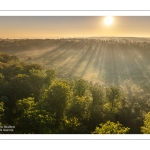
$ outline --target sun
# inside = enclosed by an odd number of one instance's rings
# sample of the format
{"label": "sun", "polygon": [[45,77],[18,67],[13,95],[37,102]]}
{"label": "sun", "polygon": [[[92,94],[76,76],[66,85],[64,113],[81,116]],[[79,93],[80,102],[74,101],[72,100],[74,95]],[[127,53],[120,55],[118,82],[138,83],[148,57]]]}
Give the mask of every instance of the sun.
{"label": "sun", "polygon": [[114,17],[109,16],[105,17],[104,22],[106,26],[110,26],[113,22],[113,18]]}

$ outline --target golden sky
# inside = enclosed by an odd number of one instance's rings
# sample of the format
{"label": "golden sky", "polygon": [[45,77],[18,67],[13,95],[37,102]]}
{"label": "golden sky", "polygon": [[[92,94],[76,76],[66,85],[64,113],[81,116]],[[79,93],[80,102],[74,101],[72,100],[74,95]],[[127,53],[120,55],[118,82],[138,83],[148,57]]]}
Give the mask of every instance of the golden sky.
{"label": "golden sky", "polygon": [[17,16],[0,16],[0,38],[57,38],[78,37],[90,37],[97,36],[95,37],[102,36],[116,36],[123,37],[121,36],[132,37],[150,37],[150,17],[148,16],[113,16],[113,22],[110,26],[106,26],[104,23],[105,16]]}

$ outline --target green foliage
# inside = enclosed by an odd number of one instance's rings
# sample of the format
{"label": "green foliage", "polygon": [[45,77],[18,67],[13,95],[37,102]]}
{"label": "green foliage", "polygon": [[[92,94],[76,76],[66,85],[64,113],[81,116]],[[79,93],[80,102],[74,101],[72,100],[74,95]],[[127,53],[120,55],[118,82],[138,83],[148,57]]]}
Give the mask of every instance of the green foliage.
{"label": "green foliage", "polygon": [[12,56],[8,54],[2,53],[0,53],[0,62],[4,63],[8,63],[7,62],[15,60],[15,61],[19,59],[15,56]]}
{"label": "green foliage", "polygon": [[75,92],[74,92],[76,96],[83,97],[81,96],[85,96],[85,94],[87,87],[87,82],[85,80],[81,79],[80,79],[76,81],[75,84]]}
{"label": "green foliage", "polygon": [[4,77],[0,72],[0,96],[4,95],[3,94],[3,90],[5,82]]}
{"label": "green foliage", "polygon": [[33,93],[32,93],[35,98],[35,101],[39,101],[42,91],[43,93],[44,79],[45,79],[44,72],[40,70],[32,69],[29,71],[30,77],[30,82],[32,86]]}
{"label": "green foliage", "polygon": [[0,117],[3,115],[4,111],[4,106],[3,108],[4,104],[3,102],[0,102]]}
{"label": "green foliage", "polygon": [[38,108],[38,103],[35,103],[35,102],[34,98],[28,97],[28,98],[20,100],[17,101],[16,107],[16,114],[18,115],[15,124],[16,124],[15,133],[28,133],[32,134],[43,133],[41,134],[48,133],[52,133],[52,129],[54,128],[55,119],[48,115],[50,114],[44,110]]}
{"label": "green foliage", "polygon": [[49,86],[53,83],[52,82],[56,77],[56,73],[54,69],[49,69],[45,71],[46,74],[45,83],[48,87]]}
{"label": "green foliage", "polygon": [[89,118],[90,113],[90,109],[89,109],[91,105],[92,102],[90,98],[85,96],[84,97],[80,97],[76,96],[77,97],[74,97],[71,103],[71,105],[67,112],[68,116],[75,117],[79,118],[80,121],[85,119]]}
{"label": "green foliage", "polygon": [[106,117],[105,114],[103,107],[103,105],[93,105],[89,108],[90,112],[89,125],[89,127],[88,127],[90,131],[93,131],[97,125],[98,126],[102,121],[103,123]]}
{"label": "green foliage", "polygon": [[78,119],[79,118],[74,117],[70,117],[72,118],[62,120],[59,127],[56,129],[55,133],[62,134],[69,134],[67,133],[72,134],[80,134],[82,132],[82,128],[81,124]]}
{"label": "green foliage", "polygon": [[0,73],[0,81],[1,83],[4,79],[4,76]]}
{"label": "green foliage", "polygon": [[[150,94],[142,94],[138,85],[134,85],[133,83],[131,88],[129,83],[123,86],[127,86],[128,90],[120,90],[124,87],[119,88],[115,86],[111,86],[103,89],[97,84],[93,85],[82,79],[76,80],[63,78],[63,80],[56,77],[55,69],[44,70],[42,66],[37,64],[29,64],[24,62],[20,62],[16,56],[11,56],[7,54],[0,54],[0,124],[16,125],[14,133],[45,133],[70,134],[95,133],[103,134],[107,133],[111,134],[130,133],[149,133],[149,119],[150,113],[145,114],[144,125],[143,127],[143,112],[147,113],[150,109]],[[149,87],[149,81],[145,86]],[[124,95],[123,92],[127,92]],[[127,125],[127,128],[123,127]]]}
{"label": "green foliage", "polygon": [[121,93],[119,89],[117,87],[113,86],[111,86],[111,87],[106,89],[106,97],[109,103],[110,110],[113,111],[114,107],[115,108],[119,101],[121,97]]}
{"label": "green foliage", "polygon": [[110,102],[111,102],[118,99],[120,96],[120,91],[117,87],[113,86],[111,86],[111,87],[106,89],[106,96]]}
{"label": "green foliage", "polygon": [[30,78],[30,76],[25,74],[19,74],[15,76],[14,76],[9,83],[10,84],[9,89],[11,92],[11,97],[13,97],[14,101],[18,101],[17,100],[31,96],[33,91],[32,89],[32,85],[30,81],[31,81]]}
{"label": "green foliage", "polygon": [[[22,64],[24,68],[24,70],[26,74],[31,74],[29,73],[34,72],[34,70],[42,71],[43,69],[41,65],[37,64],[29,64],[22,62]],[[31,70],[32,70],[32,71],[31,72]]]}
{"label": "green foliage", "polygon": [[0,126],[2,126],[2,117],[4,114],[4,103],[2,102],[0,102]]}
{"label": "green foliage", "polygon": [[65,110],[67,106],[70,96],[70,86],[66,84],[67,83],[60,81],[58,81],[54,83],[46,93],[45,101],[44,99],[47,108],[47,112],[48,111],[51,113],[56,114],[56,118],[58,119],[62,119],[64,116]]}
{"label": "green foliage", "polygon": [[104,124],[100,124],[99,126],[101,127],[96,127],[95,131],[91,133],[96,134],[124,134],[126,133],[131,129],[127,127],[123,127],[123,125],[118,122],[116,123],[108,121]]}
{"label": "green foliage", "polygon": [[17,117],[21,116],[22,113],[26,112],[31,109],[32,109],[32,108],[35,104],[34,98],[30,97],[26,98],[25,98],[21,100],[18,100],[16,104],[16,112],[19,116]]}
{"label": "green foliage", "polygon": [[150,134],[150,112],[146,113],[148,114],[145,114],[144,122],[144,126],[141,127],[141,132],[145,134]]}
{"label": "green foliage", "polygon": [[55,120],[51,117],[49,116],[47,112],[43,110],[38,110],[35,109],[28,111],[22,114],[24,115],[20,116],[16,122],[16,127],[15,132],[21,134],[27,133],[30,134],[46,134],[53,133]]}
{"label": "green foliage", "polygon": [[101,86],[96,85],[92,85],[91,87],[90,85],[90,90],[92,94],[93,100],[93,105],[102,105],[104,97],[104,94],[102,88],[101,90]]}

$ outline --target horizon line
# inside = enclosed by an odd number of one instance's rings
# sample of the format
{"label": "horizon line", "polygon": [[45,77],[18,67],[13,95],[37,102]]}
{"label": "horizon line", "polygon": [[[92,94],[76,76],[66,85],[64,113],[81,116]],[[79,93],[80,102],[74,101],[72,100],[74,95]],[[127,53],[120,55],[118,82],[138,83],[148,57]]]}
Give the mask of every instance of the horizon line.
{"label": "horizon line", "polygon": [[2,38],[1,36],[0,40],[5,39],[70,39],[83,38],[108,38],[106,37],[113,38],[150,38],[150,36],[89,36],[85,37],[84,36],[80,37],[60,37],[54,38],[56,37],[52,38],[47,37],[45,38],[27,38],[29,37],[21,38],[12,38],[6,37],[8,38]]}

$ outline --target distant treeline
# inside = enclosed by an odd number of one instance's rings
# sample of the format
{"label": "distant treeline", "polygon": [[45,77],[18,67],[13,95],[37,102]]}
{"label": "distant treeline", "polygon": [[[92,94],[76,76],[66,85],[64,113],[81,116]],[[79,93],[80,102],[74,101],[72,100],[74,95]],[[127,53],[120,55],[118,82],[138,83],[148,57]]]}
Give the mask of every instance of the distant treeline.
{"label": "distant treeline", "polygon": [[18,57],[9,55],[4,53],[0,53],[0,127],[5,127],[13,126],[13,131],[8,130],[8,131],[1,130],[0,133],[5,134],[55,134],[122,134],[127,133],[131,134],[150,133],[150,95],[147,94],[144,98],[137,94],[127,95],[120,89],[116,86],[102,87],[98,84],[93,84],[81,79],[58,78],[56,70],[52,69],[45,70],[40,64],[31,64],[20,61]]}
{"label": "distant treeline", "polygon": [[128,38],[114,37],[109,37],[107,38],[101,37],[99,38],[75,38],[57,39],[1,39],[0,42],[0,49],[3,50],[18,50],[22,49],[23,50],[28,49],[32,47],[35,48],[35,47],[40,49],[41,48],[54,45],[60,44],[61,42],[63,43],[64,41],[69,43],[72,42],[80,42],[85,41],[89,42],[94,41],[105,42],[109,44],[118,44],[126,46],[127,45],[135,46],[145,48],[150,48],[150,39],[148,38],[134,38],[126,37]]}

